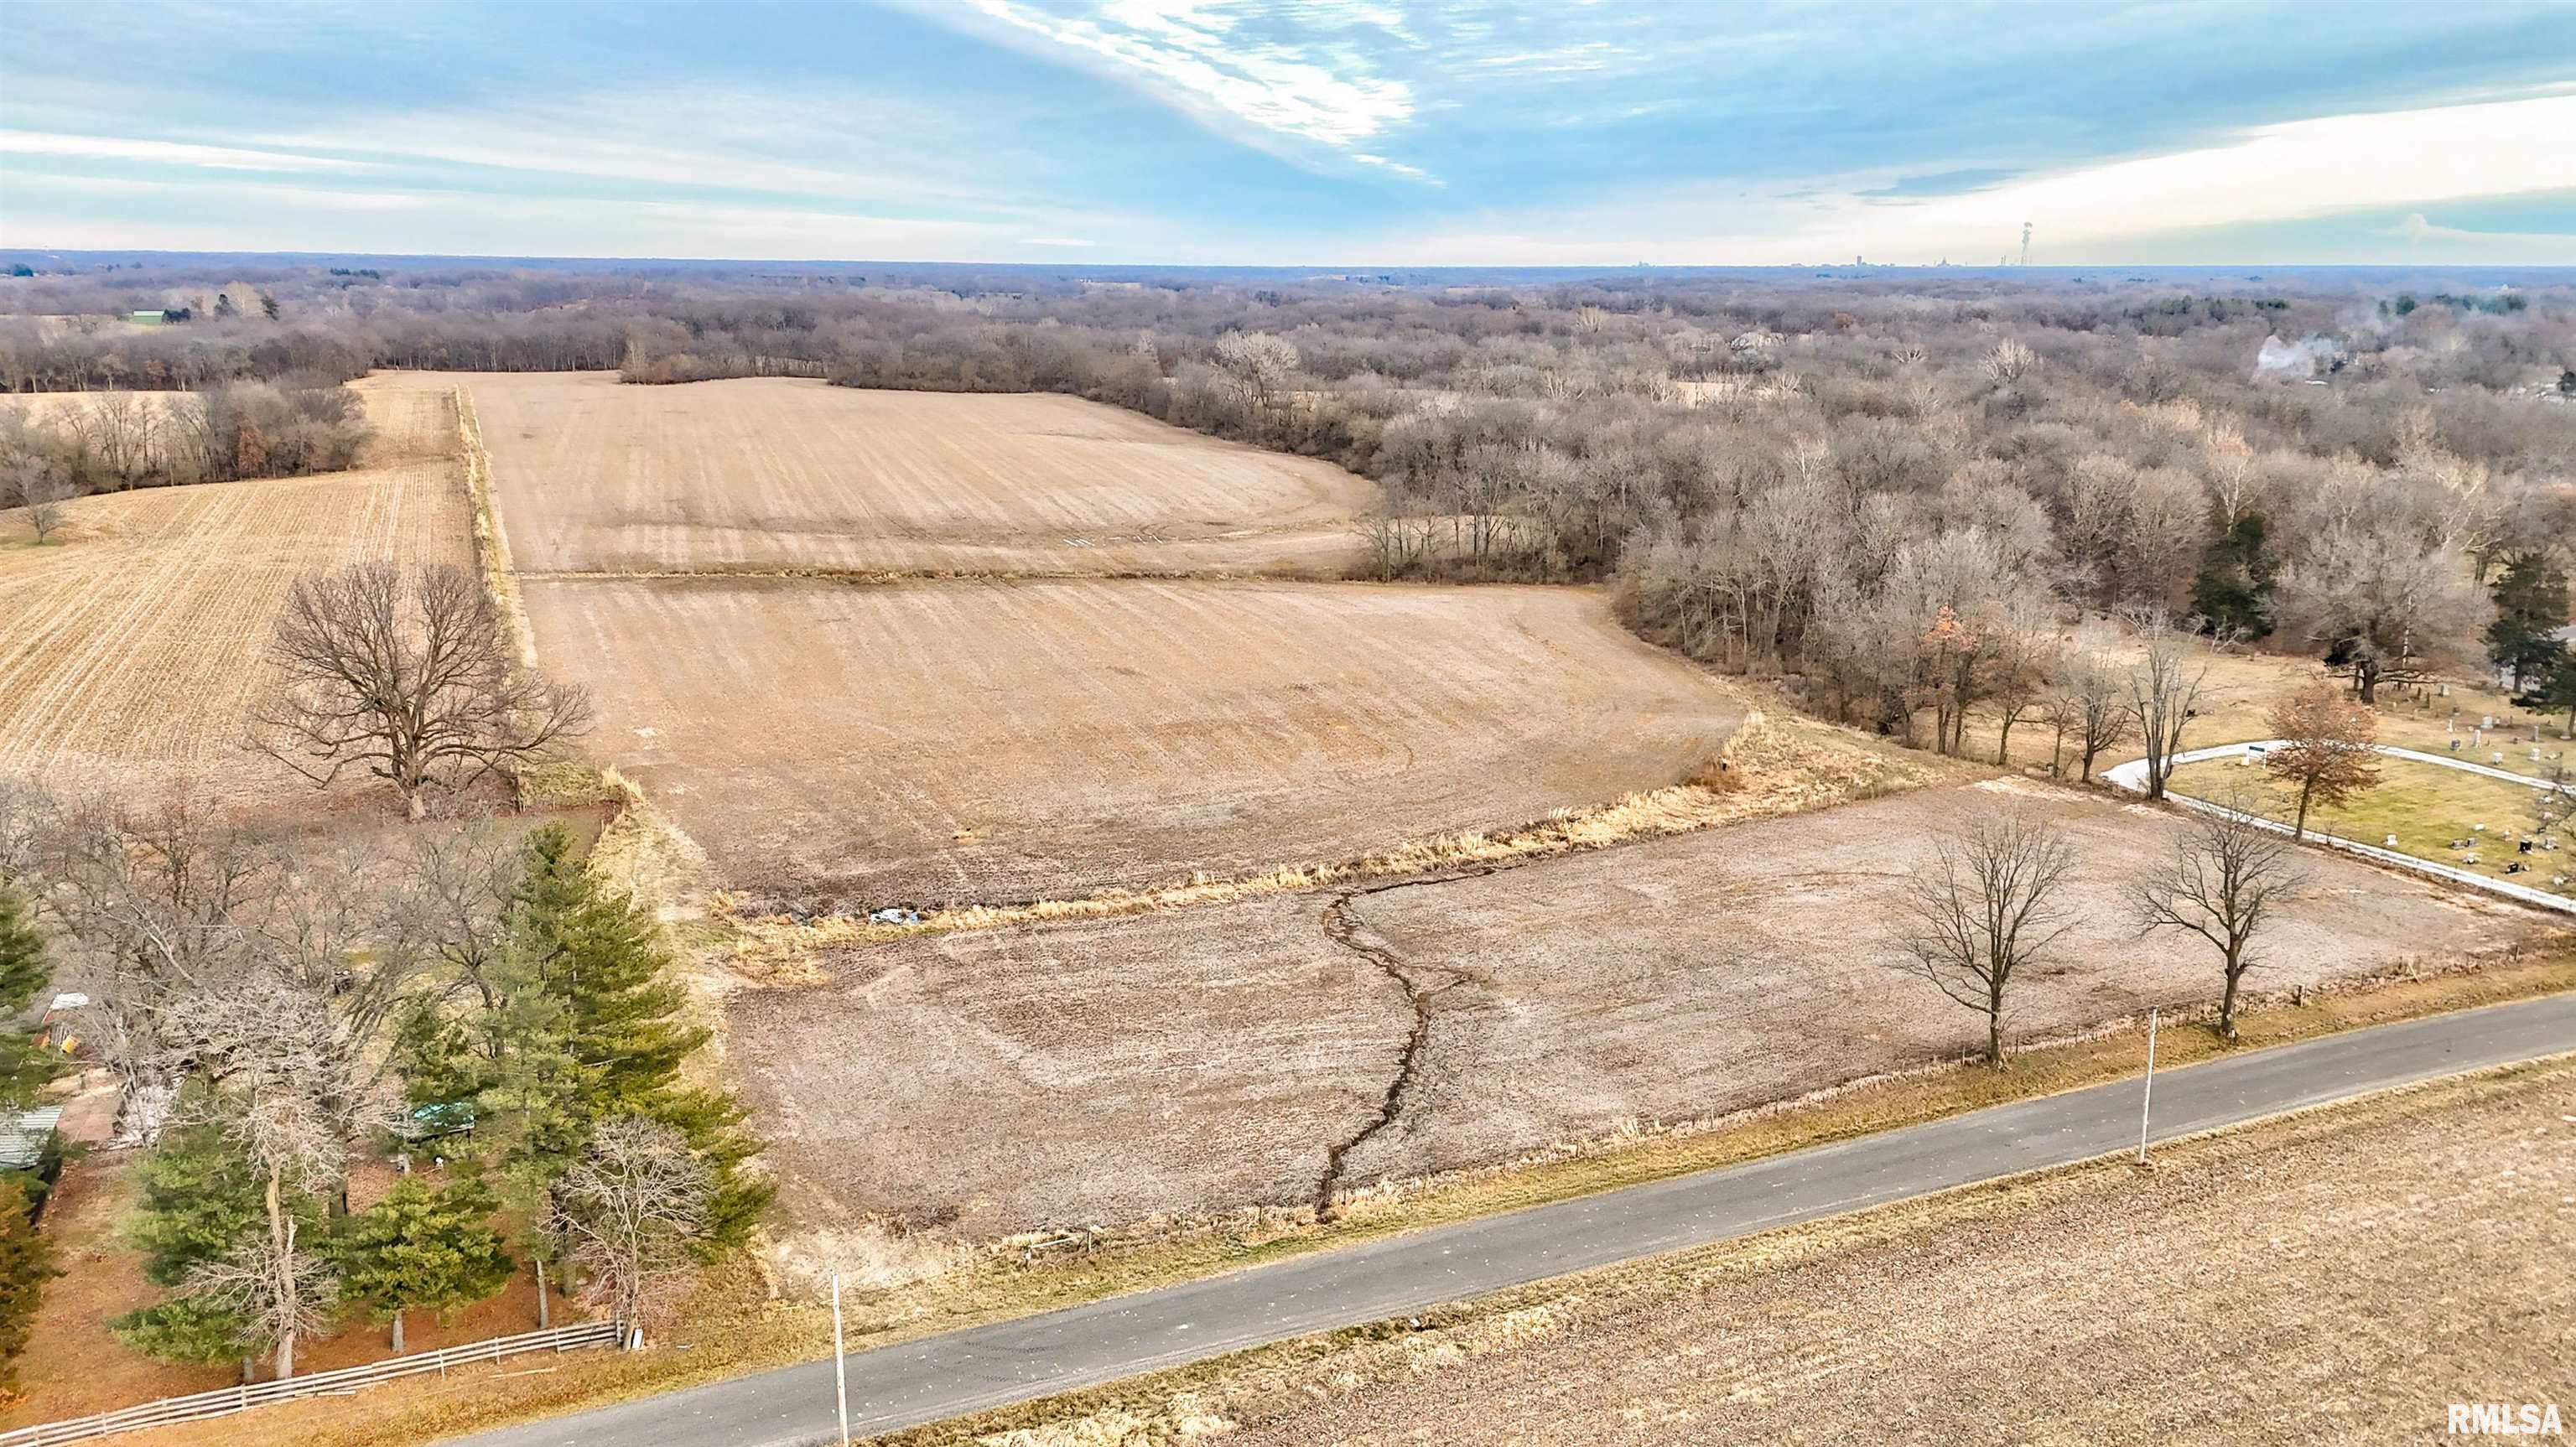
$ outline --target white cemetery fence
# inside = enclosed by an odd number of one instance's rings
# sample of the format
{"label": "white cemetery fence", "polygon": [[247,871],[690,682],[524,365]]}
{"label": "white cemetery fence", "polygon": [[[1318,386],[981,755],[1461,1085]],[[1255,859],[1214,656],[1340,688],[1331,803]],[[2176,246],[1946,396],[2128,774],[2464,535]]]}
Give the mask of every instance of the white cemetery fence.
{"label": "white cemetery fence", "polygon": [[[2397,868],[2427,875],[2561,913],[2576,913],[2576,899],[2344,837],[2312,822],[2306,834],[2310,842],[2366,857]],[[2576,785],[2557,784],[2481,764],[2387,745],[2373,746],[2381,755],[2466,771],[2541,790],[2576,793]],[[2195,749],[2169,756],[2169,767],[2210,760],[2258,758],[2265,749],[2283,746],[2283,740],[2262,740]],[[2167,800],[2184,808],[2246,819],[2274,832],[2292,833],[2291,825],[2257,815],[2244,815],[2209,800],[2182,794],[2168,785]],[[2146,761],[2135,760],[2104,771],[2101,777],[2115,787],[2138,794],[2146,790]]]}
{"label": "white cemetery fence", "polygon": [[169,1398],[113,1411],[0,1432],[0,1447],[45,1447],[117,1433],[180,1424],[236,1414],[263,1405],[321,1395],[346,1395],[386,1381],[534,1352],[620,1345],[625,1329],[615,1321],[593,1321],[400,1356],[365,1365]]}

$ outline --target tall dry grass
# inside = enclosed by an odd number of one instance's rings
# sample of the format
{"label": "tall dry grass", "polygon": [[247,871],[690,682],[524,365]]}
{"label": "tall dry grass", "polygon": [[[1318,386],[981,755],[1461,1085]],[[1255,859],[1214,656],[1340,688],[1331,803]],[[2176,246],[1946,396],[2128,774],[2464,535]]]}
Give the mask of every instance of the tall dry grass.
{"label": "tall dry grass", "polygon": [[1508,868],[1552,857],[1870,798],[1980,772],[1956,761],[1902,751],[1841,728],[1799,716],[1754,709],[1713,759],[1682,783],[1630,795],[1596,808],[1560,810],[1544,821],[1508,830],[1440,835],[1345,861],[1287,865],[1247,875],[1217,876],[1201,873],[1167,885],[1008,905],[966,905],[926,913],[918,924],[876,924],[844,914],[798,918],[740,913],[732,896],[719,891],[710,901],[710,913],[736,935],[732,967],[747,979],[774,985],[818,984],[826,977],[813,957],[824,951],[921,935],[1191,908],[1473,865]]}

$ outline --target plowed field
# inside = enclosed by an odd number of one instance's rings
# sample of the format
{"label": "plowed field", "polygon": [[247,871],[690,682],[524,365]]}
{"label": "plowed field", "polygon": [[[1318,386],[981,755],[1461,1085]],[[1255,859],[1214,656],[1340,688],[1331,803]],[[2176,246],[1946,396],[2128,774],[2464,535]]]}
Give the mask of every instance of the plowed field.
{"label": "plowed field", "polygon": [[1347,521],[1376,504],[1375,486],[1332,465],[1213,439],[1098,403],[1052,394],[972,395],[854,389],[794,379],[741,379],[668,386],[621,385],[611,373],[414,375],[408,386],[470,386],[520,570],[529,571],[695,572],[799,569],[892,572],[1193,572],[1337,574],[1354,549]]}
{"label": "plowed field", "polygon": [[[1393,1119],[1347,1156],[1346,1185],[1500,1160],[1555,1141],[1605,1136],[1630,1120],[1688,1121],[1959,1055],[1981,1041],[1983,1022],[1899,964],[1887,937],[1891,891],[1928,855],[1934,831],[2005,801],[2041,810],[2074,838],[2082,924],[2058,963],[2018,984],[2007,1026],[2016,1041],[2215,997],[2219,977],[2207,945],[2168,934],[2139,939],[2125,908],[2124,884],[2172,846],[2175,816],[2074,792],[2016,783],[1939,789],[1546,861],[1493,874],[1364,891],[1342,907],[1355,949],[1326,933],[1337,891],[1091,922],[926,937],[840,952],[816,989],[743,989],[730,996],[734,1063],[800,1220],[897,1210],[973,1233],[1311,1198],[1331,1147],[1368,1126],[1402,1061],[1414,1018],[1400,970],[1427,999],[1429,1025]],[[2534,928],[2533,917],[2318,851],[2307,890],[2264,940],[2249,989],[2280,992],[2510,943]]]}
{"label": "plowed field", "polygon": [[272,677],[260,660],[274,619],[298,573],[360,560],[471,563],[469,509],[445,440],[453,437],[453,415],[437,398],[361,383],[379,433],[369,468],[338,474],[148,490],[78,499],[67,506],[68,524],[53,545],[31,547],[21,518],[0,512],[0,773],[71,791],[104,789],[135,798],[185,780],[224,796],[278,798],[311,792],[283,766],[238,747],[246,718]]}
{"label": "plowed field", "polygon": [[646,580],[528,579],[523,590],[542,656],[553,673],[590,683],[602,718],[588,749],[639,782],[712,856],[725,883],[799,908],[1012,901],[1349,856],[1445,831],[1512,824],[1672,782],[1708,759],[1741,718],[1737,699],[1693,668],[1626,635],[1595,591],[1115,580],[877,584],[711,578]]}

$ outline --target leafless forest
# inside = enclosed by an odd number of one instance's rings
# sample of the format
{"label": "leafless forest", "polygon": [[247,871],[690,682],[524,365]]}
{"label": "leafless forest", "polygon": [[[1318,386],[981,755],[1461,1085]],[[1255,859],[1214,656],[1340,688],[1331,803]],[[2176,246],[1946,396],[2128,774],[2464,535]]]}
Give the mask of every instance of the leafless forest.
{"label": "leafless forest", "polygon": [[[2066,609],[2155,609],[2339,666],[2363,695],[2478,660],[2492,612],[2486,588],[2515,561],[2559,573],[2576,529],[2576,287],[2558,273],[2487,277],[2338,270],[2268,274],[1927,272],[1333,275],[1154,272],[1080,277],[1034,268],[326,266],[143,262],[44,270],[0,290],[0,388],[203,388],[205,405],[156,413],[111,397],[6,426],[0,468],[21,497],[345,465],[357,418],[330,387],[374,367],[509,370],[617,369],[631,383],[788,374],[877,389],[1070,392],[1219,436],[1331,460],[1380,483],[1388,505],[1356,526],[1360,574],[1474,580],[1617,580],[1625,616],[1644,635],[1735,670],[1792,675],[1820,711],[1961,750],[1969,715],[2034,716],[2065,665],[2044,639]],[[136,441],[148,418],[184,416],[187,447]],[[207,442],[208,420],[254,415]]]}

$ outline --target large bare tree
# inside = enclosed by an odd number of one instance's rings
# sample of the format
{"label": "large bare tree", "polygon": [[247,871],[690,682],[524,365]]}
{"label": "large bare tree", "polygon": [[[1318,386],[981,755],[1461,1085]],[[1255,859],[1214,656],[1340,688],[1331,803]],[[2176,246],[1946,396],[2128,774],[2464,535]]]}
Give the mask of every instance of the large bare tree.
{"label": "large bare tree", "polygon": [[2200,936],[2220,953],[2224,984],[2217,1027],[2221,1035],[2234,1040],[2241,979],[2258,961],[2252,945],[2273,920],[2278,907],[2300,888],[2305,878],[2295,864],[2296,843],[2257,817],[2254,798],[2241,789],[2226,801],[2226,812],[2198,812],[2168,858],[2131,885],[2131,905],[2143,931],[2180,930]]}
{"label": "large bare tree", "polygon": [[1900,892],[1897,943],[1914,967],[1955,1003],[1983,1013],[1987,1022],[1986,1062],[1998,1068],[2003,1064],[2003,1025],[2009,987],[2017,975],[2043,962],[2074,924],[2063,898],[2074,868],[2074,850],[2062,833],[2032,813],[2000,809],[1973,817],[1958,834],[1940,839],[1932,859],[1920,867]]}
{"label": "large bare tree", "polygon": [[514,663],[502,622],[476,578],[466,569],[441,564],[409,573],[388,564],[366,563],[300,578],[274,633],[270,655],[286,676],[286,686],[260,711],[253,744],[320,784],[354,768],[391,782],[412,818],[425,815],[429,791],[461,789],[496,771],[514,769],[588,729],[591,713],[586,691],[550,683]]}

